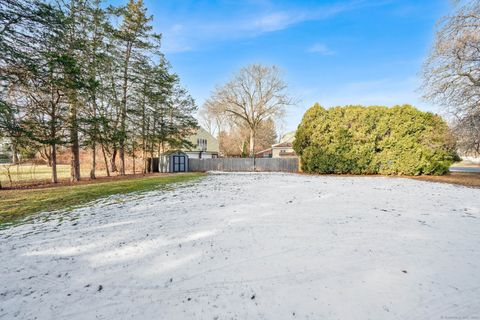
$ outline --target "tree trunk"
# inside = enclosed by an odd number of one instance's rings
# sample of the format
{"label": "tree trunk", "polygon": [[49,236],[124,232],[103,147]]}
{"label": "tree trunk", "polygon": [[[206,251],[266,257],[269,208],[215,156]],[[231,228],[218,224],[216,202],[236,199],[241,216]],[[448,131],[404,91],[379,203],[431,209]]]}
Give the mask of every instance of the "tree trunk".
{"label": "tree trunk", "polygon": [[121,134],[119,150],[120,164],[120,175],[125,175],[125,150],[126,128],[127,106],[128,75],[128,71],[129,63],[131,52],[132,45],[129,41],[127,44],[125,55],[125,63],[123,73],[122,97],[121,112],[121,119],[120,123],[121,127]]}
{"label": "tree trunk", "polygon": [[77,103],[76,98],[71,100],[69,121],[70,123],[71,152],[71,181],[80,181],[80,150],[78,132],[77,109]]}
{"label": "tree trunk", "polygon": [[[150,151],[150,159],[151,157],[150,166],[150,172],[153,173],[154,168],[153,164],[154,150],[154,140],[153,136],[151,140]],[[154,118],[153,122],[152,135],[155,134],[156,130],[156,119]]]}
{"label": "tree trunk", "polygon": [[51,178],[52,183],[58,183],[57,168],[57,161],[56,144],[52,144],[51,147],[51,153],[50,157],[52,172],[52,180]]}
{"label": "tree trunk", "polygon": [[[48,157],[48,161],[50,166],[52,170],[52,175],[51,179],[52,183],[58,183],[57,168],[57,157],[56,142],[55,144],[57,133],[56,135],[57,130],[56,123],[57,122],[56,105],[55,103],[51,103],[51,113],[50,134],[50,138],[52,142],[50,146],[50,153],[45,147],[45,153]],[[53,93],[52,95],[52,102],[53,100]],[[48,155],[49,152],[49,157]]]}
{"label": "tree trunk", "polygon": [[142,154],[143,170],[143,174],[146,174],[148,170],[147,169],[148,163],[147,156],[148,152],[147,147],[147,141],[145,137],[145,135],[142,142]]}
{"label": "tree trunk", "polygon": [[113,150],[113,151],[110,162],[111,162],[111,170],[112,174],[114,172],[118,172],[118,170],[116,164],[117,149],[116,146]]}
{"label": "tree trunk", "polygon": [[110,177],[110,172],[107,158],[105,150],[103,143],[101,144],[103,156],[105,165],[106,173],[107,173],[107,177]]}
{"label": "tree trunk", "polygon": [[17,143],[14,141],[12,141],[12,163],[13,165],[17,165],[19,163],[18,152]]}
{"label": "tree trunk", "polygon": [[154,144],[152,140],[152,142],[150,152],[150,160],[151,158],[150,165],[150,172],[153,173],[154,167],[153,162],[154,164],[153,160],[154,154]]}
{"label": "tree trunk", "polygon": [[[119,175],[123,176],[124,174],[125,176],[125,154],[124,141],[120,141],[119,155],[120,161],[120,168]],[[116,169],[115,167],[115,171],[119,171]],[[113,172],[113,167],[112,170]]]}
{"label": "tree trunk", "polygon": [[92,165],[90,173],[90,178],[92,179],[96,179],[96,151],[97,151],[96,147],[97,137],[98,137],[97,133],[97,112],[96,99],[96,95],[94,91],[93,96],[93,104],[92,102],[93,110],[94,125],[92,139]]}
{"label": "tree trunk", "polygon": [[92,147],[92,164],[90,172],[90,178],[92,179],[96,179],[96,144],[97,143],[93,142]]}
{"label": "tree trunk", "polygon": [[162,140],[159,144],[158,152],[159,158],[159,172],[162,173],[164,172],[164,162],[163,155],[164,143]]}
{"label": "tree trunk", "polygon": [[51,150],[49,151],[44,145],[45,157],[47,158],[48,166],[49,167],[51,168],[52,166]]}
{"label": "tree trunk", "polygon": [[[90,179],[96,179],[96,146],[98,130],[97,115],[97,99],[96,95],[97,87],[92,85],[91,94],[91,103],[93,114],[93,120],[94,122],[92,138],[92,164],[90,174]],[[96,58],[98,54],[98,47],[99,35],[99,25],[100,23],[98,14],[94,13],[93,16],[93,23],[94,27],[92,36],[93,40],[92,44],[91,59],[89,71],[91,79],[97,79],[97,69],[98,67]],[[95,12],[101,12],[100,1],[96,0],[95,3]]]}
{"label": "tree trunk", "polygon": [[143,174],[146,174],[147,172],[147,143],[145,135],[145,133],[143,133],[142,136],[142,155],[143,169]]}
{"label": "tree trunk", "polygon": [[133,148],[132,154],[133,164],[133,168],[132,170],[134,175],[136,174],[135,161],[135,151]]}
{"label": "tree trunk", "polygon": [[[71,87],[68,93],[69,111],[69,116],[68,120],[70,132],[71,148],[71,181],[80,181],[80,148],[78,132],[78,122],[77,118],[78,108],[78,103],[77,88]],[[75,1],[70,1],[69,13],[69,17],[71,20],[69,33],[67,54],[72,58],[76,58],[75,51],[75,44],[78,39],[74,27],[76,24],[76,17],[77,11],[75,7]],[[67,76],[69,80],[75,83],[75,78],[77,74],[70,69]],[[73,72],[73,74],[69,73]]]}
{"label": "tree trunk", "polygon": [[72,135],[71,158],[71,181],[80,181],[81,177],[80,176],[80,161],[79,148],[78,131],[74,128],[71,133]]}
{"label": "tree trunk", "polygon": [[250,153],[249,151],[250,157],[254,157],[255,141],[255,131],[254,129],[250,129],[250,147],[249,145]]}
{"label": "tree trunk", "polygon": [[142,150],[143,170],[143,174],[146,174],[147,169],[146,166],[146,125],[145,106],[145,99],[143,99],[142,108]]}
{"label": "tree trunk", "polygon": [[143,166],[143,174],[146,174],[147,172],[147,161],[146,152],[146,148],[144,148],[142,152]]}

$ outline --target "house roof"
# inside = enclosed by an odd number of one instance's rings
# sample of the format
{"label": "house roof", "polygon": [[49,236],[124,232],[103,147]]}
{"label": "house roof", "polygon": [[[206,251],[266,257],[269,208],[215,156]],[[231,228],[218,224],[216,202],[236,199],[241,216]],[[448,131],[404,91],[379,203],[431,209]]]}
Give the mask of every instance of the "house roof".
{"label": "house roof", "polygon": [[182,151],[200,151],[197,145],[199,137],[201,139],[205,139],[208,141],[207,145],[207,149],[206,151],[217,153],[219,152],[219,144],[218,140],[214,137],[207,131],[203,128],[199,127],[196,131],[189,136],[188,139],[193,145],[193,147],[189,149],[190,148],[186,148]]}
{"label": "house roof", "polygon": [[176,154],[185,154],[185,152],[181,150],[176,149],[172,149],[174,150],[171,150],[164,152],[164,155],[169,156],[167,155]]}
{"label": "house roof", "polygon": [[256,152],[256,154],[262,154],[268,152],[272,152],[272,148],[270,148],[260,151]]}
{"label": "house roof", "polygon": [[272,145],[272,148],[289,148],[293,147],[293,144],[290,142],[283,142],[276,144]]}

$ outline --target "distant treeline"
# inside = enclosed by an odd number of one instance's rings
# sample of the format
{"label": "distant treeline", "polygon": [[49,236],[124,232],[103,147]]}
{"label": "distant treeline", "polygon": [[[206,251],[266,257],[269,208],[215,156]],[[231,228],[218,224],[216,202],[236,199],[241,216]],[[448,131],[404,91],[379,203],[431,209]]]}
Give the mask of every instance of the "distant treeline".
{"label": "distant treeline", "polygon": [[[194,101],[185,89],[180,86],[179,77],[170,71],[170,65],[160,50],[160,35],[152,31],[153,17],[148,15],[142,0],[131,0],[119,7],[108,6],[100,0],[39,1],[35,0],[0,0],[0,135],[10,140],[14,163],[19,152],[32,153],[41,151],[52,166],[52,181],[57,182],[56,167],[57,149],[69,148],[71,154],[72,180],[80,180],[80,148],[91,150],[90,175],[94,179],[96,163],[100,160],[106,167],[109,175],[113,170],[125,175],[125,157],[145,159],[168,148],[179,148],[190,143],[184,138],[198,126],[192,114],[197,110]],[[101,159],[95,159],[100,151]]]}
{"label": "distant treeline", "polygon": [[350,106],[325,109],[316,104],[306,112],[296,134],[294,149],[301,158],[302,167],[305,172],[315,173],[360,174],[376,174],[399,175],[443,174],[447,172],[449,167],[458,157],[455,151],[455,141],[448,126],[440,116],[427,112],[422,112],[409,105],[397,106],[390,108],[379,106],[366,107],[360,106]]}

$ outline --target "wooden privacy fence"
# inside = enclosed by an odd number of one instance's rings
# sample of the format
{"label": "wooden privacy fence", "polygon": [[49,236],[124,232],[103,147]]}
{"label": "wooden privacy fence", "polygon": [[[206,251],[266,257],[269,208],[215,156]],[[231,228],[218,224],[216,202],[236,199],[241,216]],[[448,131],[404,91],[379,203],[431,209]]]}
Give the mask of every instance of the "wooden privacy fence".
{"label": "wooden privacy fence", "polygon": [[298,168],[299,166],[297,158],[255,158],[255,162],[253,158],[215,158],[211,159],[189,159],[189,171],[199,172],[212,171],[244,172],[251,172],[255,171],[264,172],[298,172]]}

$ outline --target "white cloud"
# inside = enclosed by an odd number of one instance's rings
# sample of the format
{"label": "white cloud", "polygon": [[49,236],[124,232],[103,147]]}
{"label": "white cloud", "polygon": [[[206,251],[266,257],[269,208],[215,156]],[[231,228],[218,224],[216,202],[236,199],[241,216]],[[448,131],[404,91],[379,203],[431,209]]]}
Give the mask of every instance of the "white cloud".
{"label": "white cloud", "polygon": [[272,12],[259,17],[254,20],[254,23],[245,22],[244,25],[247,29],[251,29],[262,32],[271,32],[285,29],[294,24],[298,23],[307,19],[307,15],[303,13]]}
{"label": "white cloud", "polygon": [[[255,14],[233,12],[227,15],[217,13],[207,17],[191,15],[181,17],[183,23],[179,23],[179,16],[169,25],[159,26],[164,35],[164,51],[169,52],[178,52],[194,50],[201,47],[206,43],[255,37],[267,33],[283,30],[304,22],[327,19],[340,13],[368,6],[382,5],[383,1],[371,2],[364,0],[352,0],[341,4],[301,6],[288,7],[271,4],[266,7],[267,2],[254,0],[250,2],[257,6],[257,10],[249,10]],[[320,44],[311,48],[315,53],[330,55],[335,53]],[[166,17],[164,21],[168,21],[171,17]]]}
{"label": "white cloud", "polygon": [[319,43],[317,43],[308,49],[308,52],[314,53],[326,56],[334,55],[335,53],[336,52],[328,48],[325,44]]}

